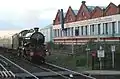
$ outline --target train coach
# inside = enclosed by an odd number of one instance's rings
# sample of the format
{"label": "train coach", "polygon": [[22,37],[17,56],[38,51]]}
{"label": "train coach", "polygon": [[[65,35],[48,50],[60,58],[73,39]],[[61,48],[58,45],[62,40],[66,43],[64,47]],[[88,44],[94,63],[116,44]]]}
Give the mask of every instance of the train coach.
{"label": "train coach", "polygon": [[12,37],[12,49],[17,50],[17,56],[23,57],[31,61],[36,60],[34,61],[39,61],[43,63],[45,62],[45,57],[47,52],[48,54],[48,52],[44,43],[45,39],[45,36],[40,32],[38,32],[39,28],[34,28],[34,30],[24,30],[19,33],[14,34]]}

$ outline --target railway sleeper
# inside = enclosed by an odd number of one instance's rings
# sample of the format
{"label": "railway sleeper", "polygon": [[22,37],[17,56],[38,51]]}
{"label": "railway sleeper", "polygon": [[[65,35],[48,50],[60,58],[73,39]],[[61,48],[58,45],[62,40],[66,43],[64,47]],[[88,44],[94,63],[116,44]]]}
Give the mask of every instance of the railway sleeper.
{"label": "railway sleeper", "polygon": [[11,71],[0,71],[0,78],[15,78],[15,74]]}
{"label": "railway sleeper", "polygon": [[5,64],[3,65],[8,66],[8,63],[1,59],[0,58],[0,63]]}

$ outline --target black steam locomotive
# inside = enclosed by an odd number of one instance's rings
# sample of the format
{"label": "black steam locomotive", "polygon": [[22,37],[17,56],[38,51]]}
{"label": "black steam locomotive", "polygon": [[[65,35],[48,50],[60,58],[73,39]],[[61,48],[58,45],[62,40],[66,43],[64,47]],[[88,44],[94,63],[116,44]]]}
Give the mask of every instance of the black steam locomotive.
{"label": "black steam locomotive", "polygon": [[24,30],[19,33],[12,36],[12,49],[18,50],[17,51],[17,55],[21,57],[23,57],[31,61],[33,60],[42,62],[43,63],[44,63],[46,54],[48,52],[45,45],[44,44],[45,39],[44,35],[40,32],[38,32],[39,28],[34,28],[34,30]]}

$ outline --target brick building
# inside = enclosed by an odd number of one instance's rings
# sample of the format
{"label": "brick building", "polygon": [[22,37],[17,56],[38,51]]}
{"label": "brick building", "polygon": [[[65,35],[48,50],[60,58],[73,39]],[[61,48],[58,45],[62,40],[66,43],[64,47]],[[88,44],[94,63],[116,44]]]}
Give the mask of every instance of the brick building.
{"label": "brick building", "polygon": [[63,31],[60,22],[60,10],[58,10],[58,11],[55,18],[53,22],[53,29],[54,37],[53,39],[55,43],[61,44],[72,44],[70,43],[79,44],[83,44],[89,41],[90,40],[98,41],[98,37],[100,42],[101,41],[105,40],[108,41],[119,41],[120,39],[120,5],[118,5],[118,6],[112,3],[110,3],[107,7],[91,6],[87,6],[83,0],[79,10],[73,10],[70,5],[67,11],[64,15],[64,27],[65,29]]}

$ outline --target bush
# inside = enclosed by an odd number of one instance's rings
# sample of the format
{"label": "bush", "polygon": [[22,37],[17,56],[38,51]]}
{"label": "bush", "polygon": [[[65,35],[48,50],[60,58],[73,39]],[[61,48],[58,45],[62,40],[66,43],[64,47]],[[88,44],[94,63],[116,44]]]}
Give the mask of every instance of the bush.
{"label": "bush", "polygon": [[85,66],[86,64],[86,59],[81,57],[79,60],[76,60],[76,66]]}

